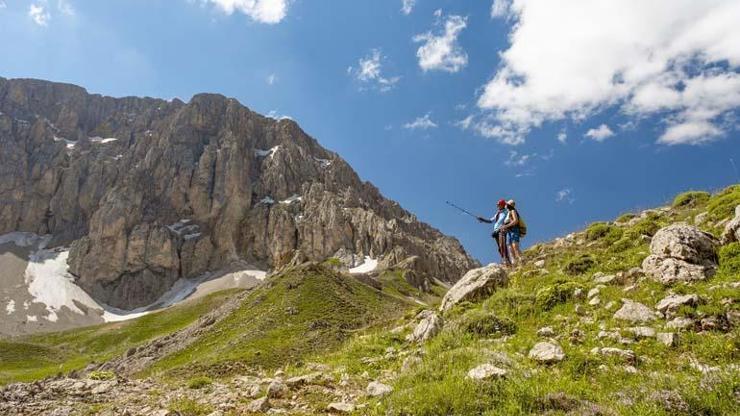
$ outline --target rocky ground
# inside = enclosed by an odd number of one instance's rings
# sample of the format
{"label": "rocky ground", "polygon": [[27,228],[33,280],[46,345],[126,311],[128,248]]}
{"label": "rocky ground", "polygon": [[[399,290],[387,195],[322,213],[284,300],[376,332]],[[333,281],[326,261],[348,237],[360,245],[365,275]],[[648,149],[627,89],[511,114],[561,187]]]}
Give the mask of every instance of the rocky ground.
{"label": "rocky ground", "polygon": [[[513,271],[492,265],[468,271],[434,306],[418,306],[391,322],[360,329],[340,345],[270,367],[231,361],[193,371],[126,372],[126,366],[98,365],[54,379],[9,385],[0,390],[0,410],[11,414],[212,415],[265,414],[474,415],[549,414],[588,415],[736,415],[740,402],[740,191],[737,185],[714,195],[695,193],[680,195],[671,206],[622,216],[614,222],[593,224],[584,230],[526,251],[526,262]],[[188,328],[222,327],[206,318]],[[216,339],[192,336],[207,344]],[[283,282],[291,288],[299,279]],[[224,365],[233,366],[230,371],[221,371]]]}

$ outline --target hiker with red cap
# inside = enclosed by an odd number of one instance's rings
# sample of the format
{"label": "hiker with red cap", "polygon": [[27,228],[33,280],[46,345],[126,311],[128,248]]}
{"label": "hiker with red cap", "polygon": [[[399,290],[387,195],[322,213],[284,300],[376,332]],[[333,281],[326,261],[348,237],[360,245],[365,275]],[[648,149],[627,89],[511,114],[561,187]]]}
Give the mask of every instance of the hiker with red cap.
{"label": "hiker with red cap", "polygon": [[502,262],[506,266],[511,266],[511,263],[507,248],[507,232],[502,230],[509,213],[507,207],[507,203],[503,198],[497,202],[497,212],[492,218],[488,219],[481,217],[477,217],[478,221],[484,223],[493,224],[493,231],[492,236],[497,243],[498,249]]}

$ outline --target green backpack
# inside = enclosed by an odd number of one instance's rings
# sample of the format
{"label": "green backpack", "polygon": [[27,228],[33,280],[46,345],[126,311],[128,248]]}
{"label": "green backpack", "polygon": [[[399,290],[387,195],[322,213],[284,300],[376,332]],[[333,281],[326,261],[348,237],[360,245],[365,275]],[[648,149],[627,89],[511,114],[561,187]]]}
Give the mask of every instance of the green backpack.
{"label": "green backpack", "polygon": [[519,219],[519,223],[520,237],[522,237],[526,236],[527,232],[527,226],[520,214]]}

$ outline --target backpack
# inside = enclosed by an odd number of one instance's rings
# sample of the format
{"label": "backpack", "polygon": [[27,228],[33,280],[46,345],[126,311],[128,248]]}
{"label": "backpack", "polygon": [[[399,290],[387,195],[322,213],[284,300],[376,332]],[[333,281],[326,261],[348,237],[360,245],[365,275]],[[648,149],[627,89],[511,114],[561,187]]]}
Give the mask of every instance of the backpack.
{"label": "backpack", "polygon": [[527,232],[527,226],[520,214],[519,219],[519,223],[520,237],[522,237],[526,236]]}

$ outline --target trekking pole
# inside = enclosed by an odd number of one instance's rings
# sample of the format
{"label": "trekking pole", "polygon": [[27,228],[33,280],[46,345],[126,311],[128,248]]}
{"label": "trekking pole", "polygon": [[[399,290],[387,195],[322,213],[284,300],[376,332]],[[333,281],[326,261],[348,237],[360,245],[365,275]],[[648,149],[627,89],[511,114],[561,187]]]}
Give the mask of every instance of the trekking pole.
{"label": "trekking pole", "polygon": [[454,208],[460,211],[477,219],[480,217],[464,209],[449,201],[445,201],[445,203]]}

